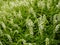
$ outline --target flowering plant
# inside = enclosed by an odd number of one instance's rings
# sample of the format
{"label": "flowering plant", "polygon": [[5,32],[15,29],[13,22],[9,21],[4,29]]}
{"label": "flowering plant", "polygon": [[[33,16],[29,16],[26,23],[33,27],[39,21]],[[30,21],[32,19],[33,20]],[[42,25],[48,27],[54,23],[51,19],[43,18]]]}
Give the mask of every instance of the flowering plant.
{"label": "flowering plant", "polygon": [[59,37],[60,33],[60,0],[0,0],[0,45],[56,45],[60,44],[60,35]]}

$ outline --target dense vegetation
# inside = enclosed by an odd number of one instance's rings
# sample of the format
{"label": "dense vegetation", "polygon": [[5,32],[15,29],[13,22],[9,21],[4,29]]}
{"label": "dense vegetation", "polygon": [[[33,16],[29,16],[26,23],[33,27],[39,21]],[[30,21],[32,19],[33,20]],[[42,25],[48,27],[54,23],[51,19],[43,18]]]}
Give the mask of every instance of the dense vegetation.
{"label": "dense vegetation", "polygon": [[60,0],[0,0],[0,45],[59,45],[60,43],[60,35],[59,37],[60,33]]}

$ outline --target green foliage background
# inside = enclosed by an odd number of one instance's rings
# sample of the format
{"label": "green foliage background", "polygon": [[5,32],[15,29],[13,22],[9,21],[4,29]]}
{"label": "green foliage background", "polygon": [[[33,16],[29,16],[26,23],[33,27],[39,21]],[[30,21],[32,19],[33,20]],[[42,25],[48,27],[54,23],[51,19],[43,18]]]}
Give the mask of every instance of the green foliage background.
{"label": "green foliage background", "polygon": [[60,43],[60,0],[0,0],[0,45],[59,45]]}

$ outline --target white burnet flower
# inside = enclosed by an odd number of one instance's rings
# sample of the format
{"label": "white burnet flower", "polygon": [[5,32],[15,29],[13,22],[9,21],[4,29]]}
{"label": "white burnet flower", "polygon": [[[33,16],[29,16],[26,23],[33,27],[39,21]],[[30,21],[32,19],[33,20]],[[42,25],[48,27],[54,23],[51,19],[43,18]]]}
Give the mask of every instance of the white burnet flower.
{"label": "white burnet flower", "polygon": [[38,26],[39,26],[44,23],[42,19],[42,17],[41,15],[38,19]]}
{"label": "white burnet flower", "polygon": [[55,14],[53,17],[53,24],[55,24],[60,21],[60,12],[59,14]]}
{"label": "white burnet flower", "polygon": [[45,2],[40,0],[40,1],[37,2],[38,7],[43,9],[44,7],[45,9]]}
{"label": "white burnet flower", "polygon": [[18,29],[21,28],[17,25],[19,24],[13,24],[13,27]]}
{"label": "white burnet flower", "polygon": [[36,43],[26,43],[23,45],[36,45]]}
{"label": "white burnet flower", "polygon": [[29,1],[32,6],[35,0],[27,0]]}
{"label": "white burnet flower", "polygon": [[9,21],[10,24],[14,24],[12,17]]}
{"label": "white burnet flower", "polygon": [[16,11],[13,11],[13,16],[15,16],[16,18],[17,13],[16,15]]}
{"label": "white burnet flower", "polygon": [[57,20],[60,21],[60,12],[57,16]]}
{"label": "white burnet flower", "polygon": [[46,15],[41,16],[43,15],[41,15],[38,19],[38,22],[39,32],[41,36],[41,40],[43,37],[43,29],[45,28],[46,20],[47,22]]}
{"label": "white burnet flower", "polygon": [[18,18],[22,19],[23,18],[20,10],[19,13],[17,15]]}
{"label": "white burnet flower", "polygon": [[58,24],[57,26],[56,24],[55,31],[53,32],[57,32],[59,30],[60,26],[60,24]]}
{"label": "white burnet flower", "polygon": [[5,10],[6,13],[6,10],[10,10],[10,8],[8,2],[4,2],[2,6],[1,5],[1,10],[5,11],[3,10]]}
{"label": "white burnet flower", "polygon": [[6,10],[2,10],[4,11],[0,11],[0,16],[1,18],[5,18],[6,15],[7,17],[8,12],[7,14]]}
{"label": "white burnet flower", "polygon": [[43,22],[48,22],[46,16],[47,15],[43,15]]}
{"label": "white burnet flower", "polygon": [[0,36],[2,36],[3,35],[3,31],[1,29],[0,31]]}
{"label": "white burnet flower", "polygon": [[17,0],[15,1],[10,1],[9,4],[10,4],[10,8],[16,7],[21,5],[18,4],[21,2]]}
{"label": "white burnet flower", "polygon": [[30,6],[29,13],[31,13],[35,16],[33,17],[36,17],[36,14],[32,6],[31,8]]}
{"label": "white burnet flower", "polygon": [[23,0],[17,1],[17,0],[13,2],[11,0],[10,4],[11,8],[19,6],[29,6],[29,2],[25,0]]}
{"label": "white burnet flower", "polygon": [[5,16],[2,17],[4,22],[5,20],[6,22],[6,17]]}
{"label": "white burnet flower", "polygon": [[60,0],[56,6],[58,8],[60,8]]}
{"label": "white burnet flower", "polygon": [[15,2],[9,2],[10,6],[10,8],[14,8],[12,7],[16,6]]}
{"label": "white burnet flower", "polygon": [[6,30],[6,26],[4,22],[1,22],[1,24],[4,30],[5,28]]}
{"label": "white burnet flower", "polygon": [[18,29],[17,31],[16,29],[14,32],[15,35],[15,33],[19,33]]}
{"label": "white burnet flower", "polygon": [[6,8],[6,4],[3,4],[3,6],[1,6],[1,9],[5,9]]}
{"label": "white burnet flower", "polygon": [[43,36],[43,32],[44,26],[42,25],[39,26],[39,32],[42,40]]}
{"label": "white burnet flower", "polygon": [[24,43],[24,45],[28,45],[28,43]]}
{"label": "white burnet flower", "polygon": [[23,1],[20,1],[19,5],[21,6],[24,5],[22,6],[27,6],[28,7],[29,6],[29,2],[25,0],[21,0]]}
{"label": "white burnet flower", "polygon": [[33,28],[34,24],[31,19],[27,19],[26,21],[26,25],[29,30],[30,34],[34,35],[33,34]]}
{"label": "white burnet flower", "polygon": [[29,43],[29,45],[32,45],[32,43]]}
{"label": "white burnet flower", "polygon": [[50,9],[52,2],[52,0],[47,0],[47,8]]}
{"label": "white burnet flower", "polygon": [[34,1],[34,0],[29,0],[31,1],[31,5]]}
{"label": "white burnet flower", "polygon": [[44,25],[41,24],[39,27],[39,30],[43,30],[44,29]]}
{"label": "white burnet flower", "polygon": [[17,27],[18,28],[19,27],[18,24],[14,24],[13,27]]}
{"label": "white burnet flower", "polygon": [[44,28],[44,26],[47,20],[45,15],[41,16],[38,18],[38,23],[39,29],[43,30]]}
{"label": "white burnet flower", "polygon": [[24,45],[26,42],[26,40],[22,39],[21,39],[17,41],[17,44],[21,42],[23,42]]}
{"label": "white burnet flower", "polygon": [[28,43],[28,45],[36,45],[36,43]]}
{"label": "white burnet flower", "polygon": [[26,26],[29,27],[33,27],[34,25],[34,24],[31,19],[27,19],[26,22]]}
{"label": "white burnet flower", "polygon": [[43,36],[43,30],[44,28],[43,23],[45,22],[42,21],[42,17],[43,16],[39,17],[38,22],[39,32],[41,36],[41,40]]}
{"label": "white burnet flower", "polygon": [[45,40],[45,44],[48,45],[49,45],[49,38],[46,38]]}
{"label": "white burnet flower", "polygon": [[8,27],[9,30],[11,34],[13,33],[12,28],[10,28]]}
{"label": "white burnet flower", "polygon": [[29,30],[29,32],[32,36],[33,34],[33,27],[30,27]]}
{"label": "white burnet flower", "polygon": [[46,45],[49,45],[49,38],[46,38],[45,41]]}
{"label": "white burnet flower", "polygon": [[56,24],[57,22],[57,14],[53,16],[53,24]]}
{"label": "white burnet flower", "polygon": [[35,12],[34,11],[32,6],[29,10],[29,13]]}
{"label": "white burnet flower", "polygon": [[10,40],[8,41],[12,43],[12,39],[10,35],[8,34],[4,34],[4,36],[5,36]]}

